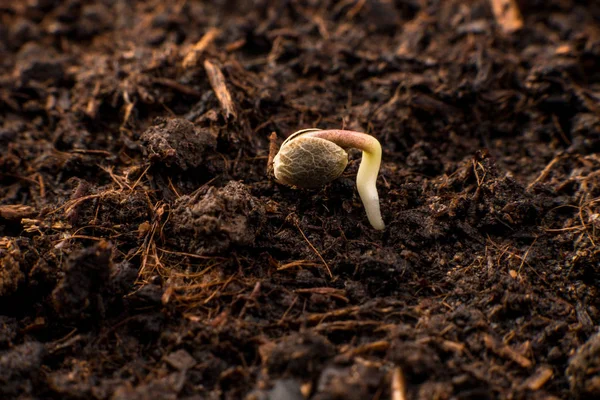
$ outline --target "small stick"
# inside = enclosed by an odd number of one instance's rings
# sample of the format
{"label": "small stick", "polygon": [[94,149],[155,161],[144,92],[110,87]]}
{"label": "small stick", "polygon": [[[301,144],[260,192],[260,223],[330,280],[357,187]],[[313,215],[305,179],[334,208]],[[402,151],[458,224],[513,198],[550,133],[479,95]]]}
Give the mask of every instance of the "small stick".
{"label": "small stick", "polygon": [[396,367],[392,372],[392,379],[391,386],[392,396],[392,400],[406,400],[406,385],[404,375],[400,367]]}
{"label": "small stick", "polygon": [[530,390],[535,391],[540,390],[546,382],[552,378],[553,374],[553,369],[548,366],[542,366],[537,369],[535,373],[524,382],[524,387]]}
{"label": "small stick", "polygon": [[19,220],[23,218],[32,216],[36,214],[36,210],[32,207],[26,205],[16,204],[14,205],[0,205],[0,217],[9,220]]}
{"label": "small stick", "polygon": [[183,59],[182,65],[184,69],[192,68],[196,66],[199,58],[204,51],[216,38],[219,35],[220,31],[219,29],[212,27],[207,31],[199,41],[195,44],[193,46]]}
{"label": "small stick", "polygon": [[556,163],[557,162],[562,159],[562,155],[557,155],[559,156],[554,157],[547,166],[546,166],[535,180],[527,186],[527,191],[531,191],[531,190],[536,184],[545,179],[549,174],[551,169]]}
{"label": "small stick", "polygon": [[41,198],[44,199],[45,199],[45,186],[44,182],[43,177],[39,172],[37,175],[37,176],[39,183],[39,193]]}
{"label": "small stick", "polygon": [[533,363],[527,358],[511,348],[510,346],[503,344],[494,339],[491,335],[487,334],[483,334],[483,340],[486,347],[499,356],[513,361],[522,367],[527,369],[532,367]]}
{"label": "small stick", "polygon": [[277,140],[277,134],[273,131],[269,137],[269,151],[267,163],[267,175],[272,177],[273,173],[273,161],[278,151]]}
{"label": "small stick", "polygon": [[317,250],[306,236],[296,220],[294,218],[294,223],[297,228],[300,232],[305,241],[307,242],[310,247],[323,263],[331,279],[333,276],[329,266],[318,250]]}
{"label": "small stick", "polygon": [[522,259],[522,261],[517,271],[519,274],[522,268],[525,263],[530,251],[535,244],[538,238],[539,237],[536,237],[525,253]]}
{"label": "small stick", "polygon": [[523,21],[521,13],[515,0],[489,0],[496,20],[497,22],[505,33],[510,34],[521,29],[523,26]]}
{"label": "small stick", "polygon": [[227,119],[231,116],[237,119],[237,114],[235,110],[231,95],[226,85],[224,76],[220,68],[215,64],[208,60],[205,60],[204,67],[211,85],[220,103],[222,108],[225,112]]}

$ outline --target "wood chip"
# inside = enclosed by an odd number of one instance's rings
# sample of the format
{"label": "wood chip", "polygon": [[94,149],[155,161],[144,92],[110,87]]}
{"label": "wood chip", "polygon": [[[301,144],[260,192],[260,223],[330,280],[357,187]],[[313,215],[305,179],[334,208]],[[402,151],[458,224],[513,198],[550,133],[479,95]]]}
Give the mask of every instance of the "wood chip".
{"label": "wood chip", "polygon": [[574,53],[574,52],[573,48],[569,45],[567,44],[563,44],[556,48],[555,53],[557,55],[568,55]]}
{"label": "wood chip", "polygon": [[246,40],[245,39],[242,39],[235,41],[226,45],[224,49],[228,52],[232,52],[237,50],[244,46],[246,44]]}
{"label": "wood chip", "polygon": [[269,153],[267,163],[267,174],[269,177],[273,176],[273,162],[274,158],[278,151],[279,147],[277,144],[277,134],[274,132],[272,132],[269,138]]}
{"label": "wood chip", "polygon": [[392,372],[392,380],[391,384],[392,400],[406,400],[406,385],[404,375],[402,371],[398,366]]}
{"label": "wood chip", "polygon": [[528,389],[534,391],[541,389],[544,384],[547,383],[549,379],[553,376],[553,371],[551,367],[547,366],[540,366],[533,375],[528,378],[524,383],[524,386]]}
{"label": "wood chip", "polygon": [[237,117],[231,95],[226,85],[224,76],[220,68],[209,60],[205,60],[204,65],[209,81],[228,119],[231,115],[235,119]]}
{"label": "wood chip", "polygon": [[509,346],[501,343],[497,341],[488,334],[484,334],[483,339],[486,347],[499,356],[512,361],[518,364],[524,368],[528,368],[532,367],[532,362],[528,359],[522,355],[517,352]]}
{"label": "wood chip", "polygon": [[464,344],[451,341],[447,340],[444,340],[440,343],[442,348],[446,351],[452,351],[458,353],[463,353],[465,349],[465,345]]}
{"label": "wood chip", "polygon": [[220,30],[213,27],[208,30],[203,36],[188,52],[184,58],[182,65],[184,69],[192,68],[197,66],[200,57],[207,47],[219,36]]}
{"label": "wood chip", "polygon": [[16,204],[18,205],[0,205],[0,217],[9,220],[19,220],[22,218],[30,217],[36,213],[35,209],[33,207],[24,205]]}
{"label": "wood chip", "polygon": [[493,12],[497,23],[499,24],[504,32],[508,34],[513,33],[523,27],[523,21],[521,13],[515,0],[489,0]]}

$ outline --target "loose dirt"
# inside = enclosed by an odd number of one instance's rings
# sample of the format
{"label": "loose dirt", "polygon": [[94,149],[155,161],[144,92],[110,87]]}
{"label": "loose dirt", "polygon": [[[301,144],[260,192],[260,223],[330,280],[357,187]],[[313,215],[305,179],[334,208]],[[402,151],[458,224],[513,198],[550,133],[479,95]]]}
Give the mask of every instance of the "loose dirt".
{"label": "loose dirt", "polygon": [[[206,1],[0,1],[0,397],[8,399],[387,399],[545,399],[600,398],[599,340],[600,300],[600,6],[594,1],[557,0],[511,1],[488,0]],[[350,163],[343,176],[320,190],[299,190],[276,184],[266,172],[271,132],[281,141],[296,130],[315,126],[363,131],[378,137],[385,151],[378,185],[386,231],[371,229],[354,185],[361,153],[350,151]]]}

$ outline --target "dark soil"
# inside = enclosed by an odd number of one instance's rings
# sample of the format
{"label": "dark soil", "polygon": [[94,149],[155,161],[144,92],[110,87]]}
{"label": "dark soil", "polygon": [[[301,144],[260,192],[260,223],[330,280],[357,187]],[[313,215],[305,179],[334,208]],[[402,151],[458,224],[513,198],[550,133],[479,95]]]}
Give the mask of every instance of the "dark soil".
{"label": "dark soil", "polygon": [[[229,1],[3,0],[0,11],[0,399],[388,399],[547,399],[600,398],[600,135],[600,5],[597,1],[537,0],[518,2],[525,25],[512,33],[503,30],[486,0]],[[385,151],[378,185],[386,231],[374,231],[368,223],[354,184],[361,153],[353,152],[345,174],[321,190],[305,191],[277,185],[267,173],[270,133],[277,132],[280,141],[296,130],[315,126],[365,131],[379,138]]]}

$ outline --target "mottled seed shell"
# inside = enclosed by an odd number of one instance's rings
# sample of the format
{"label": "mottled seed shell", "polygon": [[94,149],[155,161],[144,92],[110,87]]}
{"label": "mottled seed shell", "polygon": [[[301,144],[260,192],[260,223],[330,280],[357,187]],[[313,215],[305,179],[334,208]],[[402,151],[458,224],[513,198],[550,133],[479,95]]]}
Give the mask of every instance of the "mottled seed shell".
{"label": "mottled seed shell", "polygon": [[320,138],[299,136],[283,144],[273,162],[275,178],[278,182],[302,188],[316,188],[321,187],[340,176],[346,168],[348,161],[348,155],[344,149],[330,141]]}

